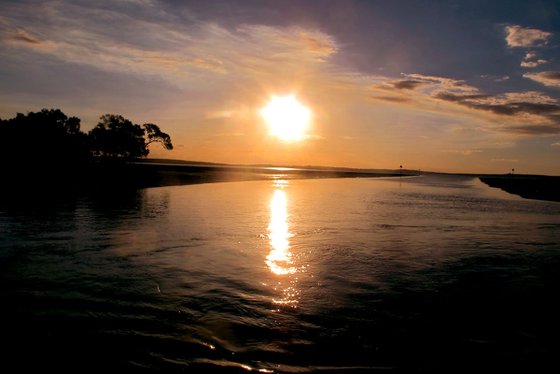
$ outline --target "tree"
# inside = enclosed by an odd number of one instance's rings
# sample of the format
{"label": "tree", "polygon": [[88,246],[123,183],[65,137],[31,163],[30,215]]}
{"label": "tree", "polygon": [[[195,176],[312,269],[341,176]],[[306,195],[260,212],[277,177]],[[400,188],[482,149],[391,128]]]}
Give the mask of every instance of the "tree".
{"label": "tree", "polygon": [[161,131],[157,125],[151,123],[147,123],[143,125],[146,132],[147,137],[147,141],[146,146],[154,142],[160,142],[166,150],[172,150],[173,146],[169,135]]}
{"label": "tree", "polygon": [[0,139],[3,145],[0,149],[1,160],[11,163],[47,163],[61,165],[69,165],[84,160],[88,154],[85,135],[80,130],[80,119],[76,117],[67,117],[60,109],[44,109],[39,112],[30,112],[26,115],[19,113],[13,118],[6,120],[0,120]]}
{"label": "tree", "polygon": [[170,136],[160,130],[158,126],[152,123],[147,123],[141,126],[134,123],[120,115],[107,114],[100,117],[99,123],[87,135],[80,130],[80,119],[76,117],[68,117],[60,109],[44,109],[39,112],[30,112],[26,115],[19,113],[13,118],[4,120],[0,119],[0,162],[5,167],[22,170],[29,166],[45,170],[64,169],[66,173],[72,168],[86,163],[94,156],[106,158],[133,159],[147,156],[149,152],[148,146],[153,143],[161,143],[165,149],[173,149]]}
{"label": "tree", "polygon": [[172,143],[169,135],[161,131],[157,125],[150,123],[145,124],[142,126],[134,124],[129,120],[120,115],[107,114],[100,117],[100,121],[95,128],[89,132],[91,148],[94,156],[99,156],[109,158],[133,159],[147,156],[149,153],[148,145],[154,142],[159,142],[167,149],[173,149]]}
{"label": "tree", "polygon": [[100,121],[95,128],[89,132],[92,150],[94,155],[112,158],[136,158],[144,156],[148,154],[145,144],[144,135],[144,129],[119,115],[106,114],[100,117]]}

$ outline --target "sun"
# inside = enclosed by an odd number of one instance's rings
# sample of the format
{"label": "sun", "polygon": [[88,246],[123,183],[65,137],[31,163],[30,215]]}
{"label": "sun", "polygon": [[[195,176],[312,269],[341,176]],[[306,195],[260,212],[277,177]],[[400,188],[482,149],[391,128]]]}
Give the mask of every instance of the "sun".
{"label": "sun", "polygon": [[289,95],[285,96],[272,96],[268,103],[260,112],[269,127],[269,134],[276,137],[281,141],[292,142],[300,141],[306,138],[306,133],[311,121],[311,110],[300,103],[294,95]]}

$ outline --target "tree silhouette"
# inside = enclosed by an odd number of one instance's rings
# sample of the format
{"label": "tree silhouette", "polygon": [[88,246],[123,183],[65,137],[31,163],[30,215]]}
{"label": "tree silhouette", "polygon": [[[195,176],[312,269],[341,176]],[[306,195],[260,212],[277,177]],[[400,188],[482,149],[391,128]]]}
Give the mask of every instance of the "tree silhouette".
{"label": "tree silhouette", "polygon": [[107,114],[100,117],[100,121],[95,128],[90,131],[88,135],[90,139],[91,148],[93,155],[106,158],[112,158],[133,159],[147,156],[149,153],[148,145],[154,142],[159,142],[167,149],[174,149],[169,135],[161,131],[157,125],[150,123],[145,124],[142,126],[134,124],[129,120],[120,115]]}
{"label": "tree silhouette", "polygon": [[143,125],[146,132],[147,137],[147,141],[146,146],[154,142],[159,142],[163,145],[166,150],[172,150],[173,146],[169,135],[161,131],[157,125],[151,123],[147,123]]}
{"label": "tree silhouette", "polygon": [[37,186],[44,190],[64,194],[77,188],[91,189],[95,190],[100,186],[146,186],[158,179],[151,170],[122,162],[113,162],[114,160],[127,161],[147,156],[149,152],[148,146],[153,142],[161,143],[164,148],[173,149],[170,136],[153,123],[138,125],[120,115],[107,114],[102,116],[98,124],[87,134],[80,130],[81,122],[78,117],[68,117],[60,109],[44,109],[39,112],[17,113],[15,117],[4,120],[0,119],[0,166],[0,198],[6,192],[13,194],[34,192]]}
{"label": "tree silhouette", "polygon": [[164,148],[169,150],[173,148],[170,136],[162,131],[158,126],[152,123],[147,123],[141,126],[134,123],[120,115],[108,114],[101,116],[98,124],[87,135],[80,130],[81,122],[79,118],[66,116],[60,109],[44,109],[39,112],[30,112],[26,115],[19,113],[13,118],[5,120],[0,119],[0,163],[13,170],[22,169],[22,166],[34,166],[47,165],[51,169],[64,169],[86,163],[93,157],[104,159],[119,159],[128,160],[147,156],[149,152],[148,146],[153,143],[160,143]]}
{"label": "tree silhouette", "polygon": [[60,166],[73,164],[83,161],[88,158],[87,140],[85,134],[80,131],[80,119],[76,117],[68,117],[59,109],[44,109],[39,112],[31,112],[26,115],[19,113],[14,118],[6,120],[0,120],[0,140],[3,144],[0,148],[0,159],[4,162],[20,163],[24,162],[43,163],[47,162],[54,163]]}
{"label": "tree silhouette", "polygon": [[100,121],[95,128],[90,131],[88,135],[90,139],[91,149],[94,155],[110,158],[124,158],[129,159],[142,157],[148,154],[144,138],[145,131],[141,126],[134,124],[129,120],[120,115],[107,114],[100,117]]}

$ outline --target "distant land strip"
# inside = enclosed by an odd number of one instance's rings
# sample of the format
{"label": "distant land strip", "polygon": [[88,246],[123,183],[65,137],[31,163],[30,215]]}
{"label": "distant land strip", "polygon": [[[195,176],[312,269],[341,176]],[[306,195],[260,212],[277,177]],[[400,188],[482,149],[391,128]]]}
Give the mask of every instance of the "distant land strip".
{"label": "distant land strip", "polygon": [[47,190],[54,192],[104,191],[121,189],[132,189],[167,186],[220,182],[259,180],[330,178],[362,178],[411,176],[416,174],[404,171],[347,169],[348,168],[305,168],[261,166],[227,165],[198,162],[167,162],[168,160],[151,161],[119,162],[94,162],[83,165],[78,168],[61,168],[56,165],[40,164],[33,166],[19,167],[6,172],[6,178],[0,185],[0,190],[15,192],[27,190]]}
{"label": "distant land strip", "polygon": [[524,175],[519,175],[510,174],[506,175],[482,176],[479,179],[484,183],[492,187],[498,188],[510,193],[518,195],[524,198],[531,199],[555,201],[560,202],[560,177],[556,176]]}
{"label": "distant land strip", "polygon": [[213,164],[193,164],[139,162],[128,164],[122,171],[126,172],[125,180],[138,187],[148,187],[178,185],[218,182],[258,180],[295,179],[330,178],[398,177],[412,175],[393,171],[369,171],[346,169],[326,169],[260,166],[225,165]]}

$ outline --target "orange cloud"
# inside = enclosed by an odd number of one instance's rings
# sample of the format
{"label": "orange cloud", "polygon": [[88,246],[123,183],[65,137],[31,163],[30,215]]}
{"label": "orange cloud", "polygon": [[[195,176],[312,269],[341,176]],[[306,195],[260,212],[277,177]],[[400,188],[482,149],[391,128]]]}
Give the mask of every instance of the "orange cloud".
{"label": "orange cloud", "polygon": [[506,36],[506,41],[509,47],[532,47],[547,44],[548,40],[552,35],[552,33],[533,28],[525,28],[518,25],[511,26],[505,26]]}
{"label": "orange cloud", "polygon": [[533,68],[549,62],[546,60],[537,58],[537,57],[536,53],[532,52],[527,52],[525,56],[520,64],[521,67],[524,67]]}
{"label": "orange cloud", "polygon": [[524,77],[540,83],[546,86],[553,87],[560,87],[560,72],[554,71],[544,71],[546,72],[527,73],[522,75]]}

